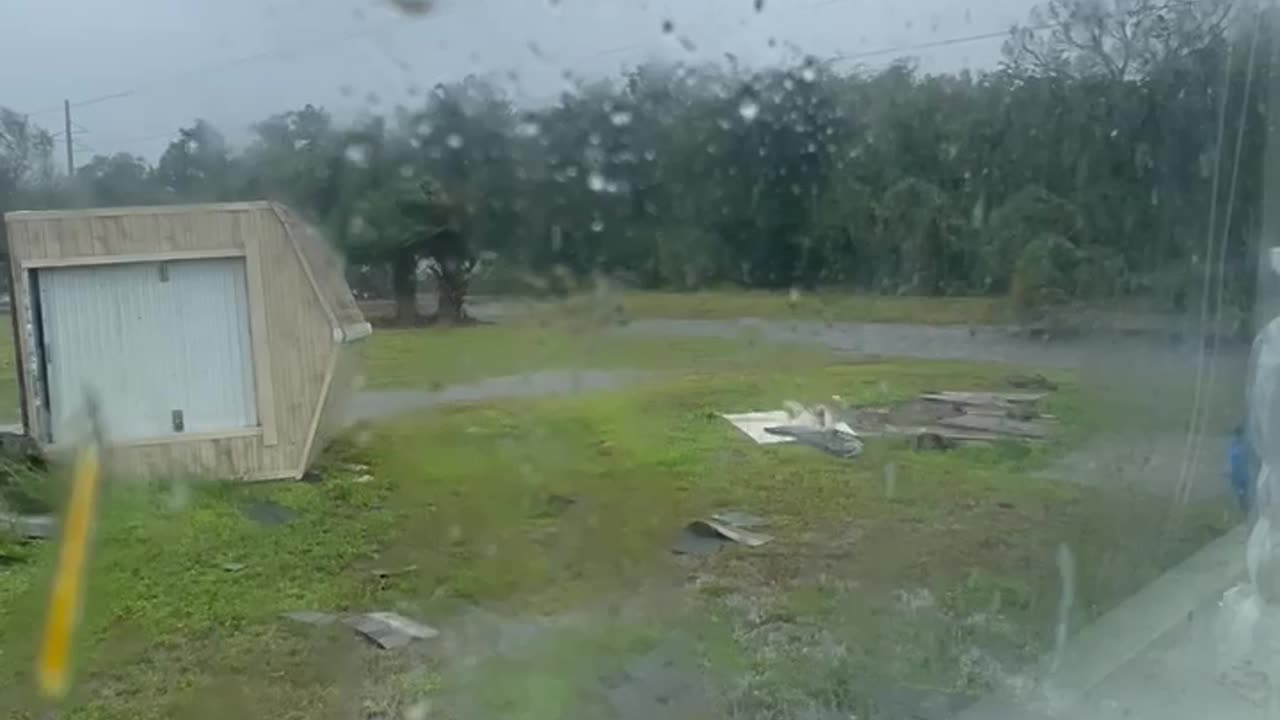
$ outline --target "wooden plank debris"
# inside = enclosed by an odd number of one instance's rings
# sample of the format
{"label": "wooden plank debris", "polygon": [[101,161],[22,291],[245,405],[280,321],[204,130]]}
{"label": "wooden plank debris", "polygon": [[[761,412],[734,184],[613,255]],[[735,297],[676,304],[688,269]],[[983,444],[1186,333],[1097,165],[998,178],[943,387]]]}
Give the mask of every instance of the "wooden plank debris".
{"label": "wooden plank debris", "polygon": [[940,420],[939,424],[947,427],[993,433],[1000,435],[1013,436],[1035,439],[1042,439],[1048,436],[1048,429],[1043,423],[983,415],[966,415]]}
{"label": "wooden plank debris", "polygon": [[1006,393],[984,392],[939,391],[935,392],[921,393],[920,398],[924,400],[970,406],[1008,406],[1035,403],[1047,397],[1047,393]]}

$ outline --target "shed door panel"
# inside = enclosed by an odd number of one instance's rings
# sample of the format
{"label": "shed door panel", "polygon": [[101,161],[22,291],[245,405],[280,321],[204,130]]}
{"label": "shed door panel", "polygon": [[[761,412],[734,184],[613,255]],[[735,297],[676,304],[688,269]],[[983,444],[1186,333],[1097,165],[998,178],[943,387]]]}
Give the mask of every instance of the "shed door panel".
{"label": "shed door panel", "polygon": [[[163,263],[139,263],[40,270],[40,294],[53,442],[74,440],[82,419],[86,390],[96,395],[106,430],[112,440],[123,441],[253,427],[258,425],[250,349],[244,265],[240,258]],[[174,411],[181,413],[181,429],[175,428]]]}

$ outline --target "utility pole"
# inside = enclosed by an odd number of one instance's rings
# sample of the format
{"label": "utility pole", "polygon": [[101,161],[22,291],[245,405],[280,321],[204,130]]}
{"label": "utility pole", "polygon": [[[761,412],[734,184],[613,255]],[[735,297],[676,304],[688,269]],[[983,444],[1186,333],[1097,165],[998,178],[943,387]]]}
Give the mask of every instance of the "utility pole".
{"label": "utility pole", "polygon": [[68,178],[74,177],[75,171],[73,150],[72,143],[72,126],[69,100],[64,100],[64,136],[66,152]]}

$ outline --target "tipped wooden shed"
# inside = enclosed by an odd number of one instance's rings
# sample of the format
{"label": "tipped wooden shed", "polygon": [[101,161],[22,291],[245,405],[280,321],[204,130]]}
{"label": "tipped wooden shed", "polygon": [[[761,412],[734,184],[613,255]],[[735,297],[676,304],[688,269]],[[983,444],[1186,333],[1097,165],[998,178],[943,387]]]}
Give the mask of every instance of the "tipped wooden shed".
{"label": "tipped wooden shed", "polygon": [[340,425],[356,368],[356,343],[371,333],[344,279],[341,259],[322,237],[281,204],[256,202],[183,206],[16,212],[6,214],[14,319],[24,427],[47,450],[73,444],[85,435],[86,397],[94,396],[115,471],[137,477],[171,477],[190,474],[252,480],[300,478],[328,435]]}

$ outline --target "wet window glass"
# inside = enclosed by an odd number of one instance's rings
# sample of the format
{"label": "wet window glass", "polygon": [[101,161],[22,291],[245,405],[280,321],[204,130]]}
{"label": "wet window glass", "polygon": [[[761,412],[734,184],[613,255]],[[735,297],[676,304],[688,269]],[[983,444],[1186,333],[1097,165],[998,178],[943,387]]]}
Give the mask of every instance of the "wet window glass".
{"label": "wet window glass", "polygon": [[0,10],[0,233],[4,257],[0,378],[0,716],[18,718],[744,718],[1075,718],[1260,717],[1280,707],[1280,428],[1280,140],[1275,131],[1279,18],[1270,3],[1241,0],[703,0],[409,0],[93,2],[14,0]]}

